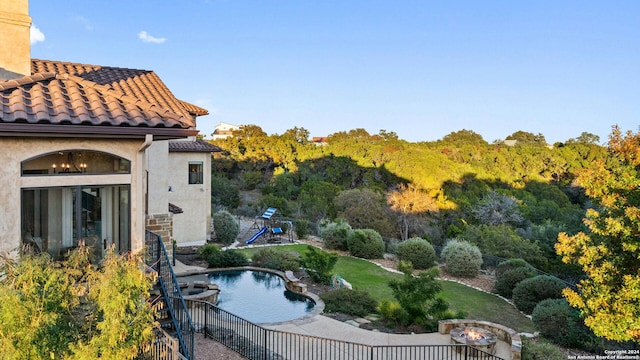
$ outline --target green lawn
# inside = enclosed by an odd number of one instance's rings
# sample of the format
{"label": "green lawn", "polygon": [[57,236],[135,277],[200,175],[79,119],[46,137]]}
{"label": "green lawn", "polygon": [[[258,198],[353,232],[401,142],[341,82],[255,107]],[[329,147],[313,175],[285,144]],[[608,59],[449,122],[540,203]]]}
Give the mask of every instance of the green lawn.
{"label": "green lawn", "polygon": [[[449,281],[441,281],[443,289],[440,296],[449,303],[451,310],[463,310],[468,314],[468,318],[495,322],[509,327],[521,332],[534,332],[532,321],[523,315],[511,305],[496,296],[479,291],[461,284]],[[385,270],[375,264],[364,260],[341,255],[334,269],[334,273],[339,275],[352,284],[354,288],[369,292],[376,300],[381,301],[386,299],[393,300],[393,295],[387,283],[393,279],[400,279],[402,275]],[[306,250],[307,245],[301,244],[278,246],[273,247],[279,251],[287,251],[300,254]],[[260,248],[238,250],[250,257]]]}
{"label": "green lawn", "polygon": [[344,256],[340,256],[338,261],[334,269],[334,273],[339,275],[349,282],[356,289],[367,291],[372,297],[378,301],[387,299],[392,300],[393,296],[390,288],[387,283],[393,279],[401,279],[403,275],[390,272],[368,261],[360,259]]}
{"label": "green lawn", "polygon": [[440,294],[443,299],[449,303],[451,309],[466,311],[468,318],[473,319],[489,321],[504,325],[520,332],[529,332],[533,333],[535,331],[532,321],[528,318],[520,313],[515,307],[494,295],[483,292],[455,282],[447,281],[441,281],[443,290]]}

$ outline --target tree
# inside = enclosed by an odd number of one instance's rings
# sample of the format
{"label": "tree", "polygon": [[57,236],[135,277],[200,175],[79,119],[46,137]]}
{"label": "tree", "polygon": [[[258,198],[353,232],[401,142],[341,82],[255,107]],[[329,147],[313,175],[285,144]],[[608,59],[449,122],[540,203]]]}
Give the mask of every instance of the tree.
{"label": "tree", "polygon": [[600,137],[594,134],[586,132],[582,132],[581,135],[576,138],[572,138],[566,141],[567,144],[574,143],[584,144],[591,145],[596,145],[600,143]]}
{"label": "tree", "polygon": [[397,231],[384,203],[384,197],[380,194],[368,189],[354,189],[342,191],[338,194],[334,201],[338,217],[344,219],[355,229],[373,229],[379,232],[382,236],[389,237],[396,237]]}
{"label": "tree", "polygon": [[5,276],[0,282],[0,359],[134,359],[150,344],[154,336],[154,311],[148,300],[153,278],[144,272],[142,258],[132,255],[120,256],[110,251],[99,267],[89,263],[89,248],[81,246],[70,254],[67,262],[55,263],[46,253],[35,256],[24,256],[17,263],[7,259],[1,271]]}
{"label": "tree", "polygon": [[135,359],[153,337],[154,312],[147,300],[152,286],[148,275],[141,270],[143,264],[141,258],[130,255],[122,257],[110,251],[103,261],[101,270],[91,272],[88,278],[88,297],[92,310],[85,320],[85,330],[83,334],[88,337],[77,344],[71,346],[74,353],[73,359]]}
{"label": "tree", "polygon": [[283,136],[287,137],[301,144],[305,145],[310,143],[310,133],[308,130],[303,127],[294,127],[294,128],[286,130]]}
{"label": "tree", "polygon": [[448,144],[460,146],[465,145],[488,145],[481,135],[471,130],[464,129],[459,131],[450,133],[442,138],[441,142]]}
{"label": "tree", "polygon": [[397,220],[399,227],[399,232],[403,241],[409,239],[409,232],[410,224],[415,217],[422,213],[438,210],[436,202],[430,195],[419,189],[413,184],[406,185],[401,184],[398,189],[390,192],[387,196],[387,203],[391,209],[397,214]]}
{"label": "tree", "polygon": [[211,180],[211,192],[212,204],[223,206],[228,209],[236,209],[240,204],[240,196],[238,188],[229,180],[226,177],[218,175],[212,175]]}
{"label": "tree", "polygon": [[506,225],[500,225],[492,226],[483,224],[468,226],[465,230],[459,237],[472,243],[478,246],[482,254],[498,256],[506,258],[522,258],[539,268],[544,268],[547,260],[542,252],[537,242],[525,239],[518,235],[514,229]]}
{"label": "tree", "polygon": [[640,263],[639,258],[640,246],[640,134],[629,131],[624,136],[616,125],[610,137],[608,161],[598,161],[589,169],[580,174],[577,180],[597,207],[588,210],[584,221],[590,231],[570,236],[564,232],[559,235],[556,250],[565,263],[579,264],[587,277],[578,284],[579,291],[568,289],[563,294],[571,305],[580,309],[586,324],[597,335],[611,340],[640,342]]}
{"label": "tree", "polygon": [[472,210],[474,216],[480,224],[495,225],[511,224],[517,226],[522,224],[524,220],[518,208],[518,204],[514,198],[504,195],[492,190],[488,192]]}
{"label": "tree", "polygon": [[540,145],[544,146],[547,145],[546,139],[541,133],[535,134],[523,131],[518,131],[506,137],[506,140],[517,140],[518,145]]}

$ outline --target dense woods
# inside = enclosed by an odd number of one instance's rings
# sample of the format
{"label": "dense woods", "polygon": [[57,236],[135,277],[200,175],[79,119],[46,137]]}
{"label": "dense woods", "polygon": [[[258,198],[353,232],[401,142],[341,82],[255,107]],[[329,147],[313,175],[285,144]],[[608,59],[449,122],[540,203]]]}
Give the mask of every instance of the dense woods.
{"label": "dense woods", "polygon": [[[426,239],[435,246],[442,246],[450,239],[466,240],[478,246],[483,253],[508,258],[523,258],[540,269],[565,277],[577,274],[570,266],[562,264],[554,248],[559,233],[575,234],[585,229],[582,220],[589,205],[582,188],[575,183],[578,174],[591,163],[606,160],[607,149],[599,144],[599,137],[586,133],[561,143],[548,145],[543,135],[519,131],[500,141],[489,144],[478,134],[469,130],[454,132],[435,142],[410,143],[399,139],[395,133],[382,130],[376,135],[360,129],[330,134],[324,144],[312,143],[307,129],[295,127],[282,134],[267,135],[259,126],[247,125],[234,132],[232,137],[213,142],[224,151],[216,155],[213,172],[213,200],[217,207],[246,216],[258,215],[266,206],[277,207],[280,216],[307,220],[313,223],[340,218],[345,220],[355,229],[373,229],[380,233],[388,244],[418,237]],[[240,192],[259,192],[260,196],[250,201],[241,201]]]}
{"label": "dense woods", "polygon": [[[374,235],[381,234],[387,251],[404,257],[402,250],[417,241],[427,241],[426,247],[448,248],[451,244],[466,244],[481,256],[491,255],[512,260],[500,264],[525,264],[522,268],[507,269],[498,277],[496,292],[512,293],[519,310],[517,299],[529,301],[531,296],[520,296],[523,292],[550,288],[543,282],[553,277],[533,275],[531,266],[578,285],[561,291],[568,301],[533,310],[537,320],[568,310],[599,337],[617,341],[639,342],[638,315],[640,227],[639,190],[640,134],[614,127],[605,147],[597,136],[584,132],[575,138],[549,145],[543,135],[520,131],[490,145],[478,134],[468,130],[454,132],[435,142],[410,143],[399,139],[395,133],[382,130],[372,135],[361,129],[332,134],[321,144],[310,142],[308,130],[296,127],[280,135],[268,135],[255,125],[241,127],[232,137],[214,142],[223,150],[214,160],[212,201],[216,207],[247,216],[256,216],[267,207],[278,207],[279,215],[326,229],[321,236],[329,248],[345,248],[341,229],[367,234],[364,248],[371,251]],[[559,282],[558,291],[549,298],[556,298],[566,283]],[[593,347],[590,340],[579,344],[584,348]],[[353,246],[347,241],[346,248],[353,253]],[[465,269],[472,265],[455,261]]]}

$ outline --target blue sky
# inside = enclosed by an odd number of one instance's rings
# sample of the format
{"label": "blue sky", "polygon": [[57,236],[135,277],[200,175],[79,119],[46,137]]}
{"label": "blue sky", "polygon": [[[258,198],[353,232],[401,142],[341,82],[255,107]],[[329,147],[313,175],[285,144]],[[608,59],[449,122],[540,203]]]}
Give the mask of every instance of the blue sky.
{"label": "blue sky", "polygon": [[32,41],[32,54],[35,58],[154,70],[178,98],[208,109],[211,115],[197,119],[200,132],[208,136],[218,122],[259,125],[268,134],[279,134],[296,126],[308,129],[314,137],[363,127],[373,135],[383,129],[409,141],[432,141],[462,129],[473,130],[491,142],[520,130],[544,135],[549,143],[577,137],[584,131],[598,135],[604,143],[616,123],[624,130],[638,131],[640,123],[640,1],[506,1],[246,0],[63,0],[30,0],[30,13],[40,41]]}

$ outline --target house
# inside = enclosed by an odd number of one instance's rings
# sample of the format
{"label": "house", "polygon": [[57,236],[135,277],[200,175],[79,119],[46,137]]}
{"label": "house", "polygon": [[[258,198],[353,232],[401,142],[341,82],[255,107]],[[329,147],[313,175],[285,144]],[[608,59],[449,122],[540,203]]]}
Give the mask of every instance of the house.
{"label": "house", "polygon": [[213,140],[219,139],[223,139],[232,136],[233,131],[241,129],[240,128],[240,127],[236,125],[220,122],[214,127],[214,131],[211,135]]}
{"label": "house", "polygon": [[328,137],[312,137],[312,143],[317,146],[324,146],[328,144]]}
{"label": "house", "polygon": [[109,246],[121,253],[143,249],[146,229],[159,233],[168,244],[173,238],[179,242],[206,241],[211,231],[210,181],[211,153],[220,149],[197,139],[196,117],[208,114],[207,110],[177,99],[153,71],[34,59],[30,58],[28,0],[14,0],[3,3],[0,13],[0,112],[0,161],[4,168],[0,175],[0,254],[13,253],[25,246],[34,251],[47,252],[57,259],[84,240],[99,258]]}

